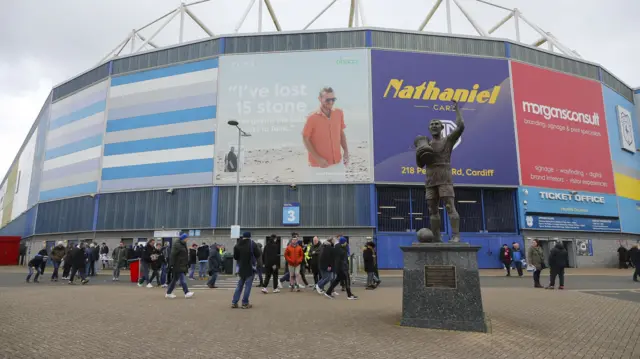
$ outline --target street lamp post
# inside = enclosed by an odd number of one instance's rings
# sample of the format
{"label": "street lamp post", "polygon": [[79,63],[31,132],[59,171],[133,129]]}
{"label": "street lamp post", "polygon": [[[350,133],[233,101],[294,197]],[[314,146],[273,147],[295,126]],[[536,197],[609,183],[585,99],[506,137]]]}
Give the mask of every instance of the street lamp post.
{"label": "street lamp post", "polygon": [[240,169],[241,143],[241,137],[248,137],[252,135],[242,130],[239,126],[239,122],[235,120],[228,120],[228,125],[238,128],[238,150],[237,148],[238,154],[237,158],[236,179],[235,206],[234,224],[239,227],[239,205],[240,183]]}

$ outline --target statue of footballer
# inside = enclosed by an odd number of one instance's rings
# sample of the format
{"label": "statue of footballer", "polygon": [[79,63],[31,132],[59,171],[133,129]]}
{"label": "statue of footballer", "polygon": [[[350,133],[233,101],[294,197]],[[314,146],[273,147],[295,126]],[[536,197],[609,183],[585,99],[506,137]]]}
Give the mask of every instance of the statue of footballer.
{"label": "statue of footballer", "polygon": [[461,136],[464,130],[464,121],[457,101],[453,101],[453,108],[456,113],[456,128],[447,136],[443,136],[444,126],[440,120],[434,119],[430,121],[429,130],[433,139],[421,135],[416,137],[414,144],[416,151],[416,163],[419,168],[424,168],[426,173],[425,188],[426,199],[428,206],[430,224],[433,235],[432,242],[442,242],[441,236],[439,207],[440,199],[444,202],[449,218],[452,229],[452,236],[449,242],[460,242],[459,232],[460,218],[455,206],[455,197],[452,177],[451,158],[452,151],[455,144]]}

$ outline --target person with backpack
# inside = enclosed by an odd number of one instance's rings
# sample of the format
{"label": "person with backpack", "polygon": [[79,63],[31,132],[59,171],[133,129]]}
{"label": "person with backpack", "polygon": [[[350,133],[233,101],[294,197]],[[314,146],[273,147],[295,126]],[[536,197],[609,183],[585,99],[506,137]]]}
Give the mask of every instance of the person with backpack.
{"label": "person with backpack", "polygon": [[232,308],[238,308],[241,296],[242,294],[242,309],[248,309],[252,307],[249,301],[254,277],[257,270],[257,260],[261,255],[258,246],[252,241],[250,232],[244,232],[233,250],[234,255],[234,259],[237,263],[238,282],[232,298]]}

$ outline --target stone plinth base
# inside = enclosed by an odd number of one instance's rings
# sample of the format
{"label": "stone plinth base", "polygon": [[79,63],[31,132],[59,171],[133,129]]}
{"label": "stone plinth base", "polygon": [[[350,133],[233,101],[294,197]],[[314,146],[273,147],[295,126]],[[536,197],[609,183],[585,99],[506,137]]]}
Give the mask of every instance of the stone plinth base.
{"label": "stone plinth base", "polygon": [[480,288],[477,253],[481,246],[472,246],[467,243],[415,243],[411,246],[405,246],[401,247],[404,253],[402,326],[461,331],[487,332]]}

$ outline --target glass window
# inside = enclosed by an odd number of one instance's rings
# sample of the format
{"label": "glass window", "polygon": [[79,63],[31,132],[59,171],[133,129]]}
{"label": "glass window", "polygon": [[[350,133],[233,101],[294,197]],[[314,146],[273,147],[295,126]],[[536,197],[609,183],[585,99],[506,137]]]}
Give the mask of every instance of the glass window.
{"label": "glass window", "polygon": [[407,232],[411,230],[409,188],[405,187],[378,187],[377,191],[378,219],[378,230],[384,232]]}
{"label": "glass window", "polygon": [[488,189],[483,190],[483,198],[485,209],[486,230],[489,232],[495,232],[512,233],[516,232],[516,226],[514,194],[514,190]]}
{"label": "glass window", "polygon": [[455,188],[455,205],[460,217],[460,232],[470,232],[477,233],[483,231],[481,190],[473,188]]}

